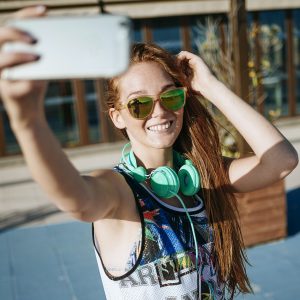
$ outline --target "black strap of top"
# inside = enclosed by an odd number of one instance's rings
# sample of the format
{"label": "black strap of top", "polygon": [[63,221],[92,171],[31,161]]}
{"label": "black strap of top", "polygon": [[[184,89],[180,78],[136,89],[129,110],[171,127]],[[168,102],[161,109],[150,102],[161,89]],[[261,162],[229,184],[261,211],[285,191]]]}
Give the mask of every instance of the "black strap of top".
{"label": "black strap of top", "polygon": [[125,179],[127,183],[130,187],[136,197],[136,193],[137,194],[142,197],[145,195],[146,197],[146,191],[136,180],[125,171],[119,167],[117,166],[113,168],[115,169],[114,170],[121,174]]}

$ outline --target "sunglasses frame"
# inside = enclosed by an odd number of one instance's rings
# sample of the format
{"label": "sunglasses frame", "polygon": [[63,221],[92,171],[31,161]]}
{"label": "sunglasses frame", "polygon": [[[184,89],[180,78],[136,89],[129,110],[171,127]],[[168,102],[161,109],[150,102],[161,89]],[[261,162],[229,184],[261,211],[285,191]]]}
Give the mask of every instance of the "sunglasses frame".
{"label": "sunglasses frame", "polygon": [[[175,87],[170,89],[169,89],[162,92],[158,95],[140,95],[136,97],[130,98],[126,103],[122,104],[118,104],[114,107],[118,110],[126,109],[127,108],[128,113],[134,118],[140,120],[146,119],[153,111],[155,104],[155,102],[160,101],[162,106],[167,110],[170,111],[174,112],[174,110],[171,110],[165,107],[160,96],[171,91],[176,90],[183,90],[184,92],[184,101],[182,106],[180,109],[185,106],[187,93],[187,87]],[[150,112],[145,117],[141,118],[137,118],[133,116],[130,112],[129,107],[128,109],[128,104],[130,101],[140,97],[148,97],[152,99],[152,107]]]}

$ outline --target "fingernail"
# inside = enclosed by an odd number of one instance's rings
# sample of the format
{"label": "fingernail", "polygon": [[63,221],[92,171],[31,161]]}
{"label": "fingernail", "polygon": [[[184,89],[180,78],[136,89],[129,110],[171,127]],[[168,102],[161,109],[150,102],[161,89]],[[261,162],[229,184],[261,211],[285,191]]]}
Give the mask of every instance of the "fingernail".
{"label": "fingernail", "polygon": [[24,34],[24,38],[28,43],[35,44],[37,43],[37,39],[30,35],[31,34],[25,33]]}
{"label": "fingernail", "polygon": [[29,60],[38,61],[39,60],[41,56],[37,54],[27,54],[28,61]]}
{"label": "fingernail", "polygon": [[46,6],[42,5],[38,5],[37,7],[36,5],[36,11],[39,13],[44,13],[46,10]]}

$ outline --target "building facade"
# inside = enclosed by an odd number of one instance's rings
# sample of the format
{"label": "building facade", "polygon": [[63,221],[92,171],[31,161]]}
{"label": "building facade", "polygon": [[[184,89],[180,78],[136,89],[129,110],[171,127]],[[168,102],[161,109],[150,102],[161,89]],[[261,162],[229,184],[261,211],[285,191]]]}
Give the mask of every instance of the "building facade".
{"label": "building facade", "polygon": [[[249,97],[247,101],[263,114],[272,120],[281,129],[300,151],[300,0],[284,0],[280,1],[264,0],[246,0],[249,53],[248,66],[249,74]],[[78,0],[12,1],[8,0],[0,2],[0,23],[5,22],[12,12],[27,5],[44,4],[48,6],[50,15],[63,15],[109,13],[124,14],[129,15],[133,21],[135,42],[143,41],[156,43],[176,54],[181,50],[188,50],[203,55],[216,49],[206,49],[204,45],[209,45],[209,33],[213,32],[213,40],[220,49],[226,54],[231,49],[229,20],[228,15],[231,9],[230,0],[197,0],[175,1],[103,0],[105,1],[91,0],[82,1]],[[116,141],[120,138],[112,126],[107,116],[104,100],[104,82],[101,78],[96,80],[74,80],[54,81],[50,82],[45,103],[46,114],[50,125],[63,147],[68,148],[100,143],[111,143]],[[0,157],[18,154],[20,150],[9,126],[8,119],[0,102]],[[293,188],[297,186],[297,180],[296,176],[289,187]]]}

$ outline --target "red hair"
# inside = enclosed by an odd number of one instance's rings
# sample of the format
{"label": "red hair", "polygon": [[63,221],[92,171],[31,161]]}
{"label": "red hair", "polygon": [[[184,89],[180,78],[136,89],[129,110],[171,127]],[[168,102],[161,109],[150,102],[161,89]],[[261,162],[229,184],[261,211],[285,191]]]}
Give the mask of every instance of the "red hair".
{"label": "red hair", "polygon": [[[190,81],[193,75],[193,71],[189,66],[187,61],[183,61],[179,64],[176,57],[165,50],[153,44],[148,44],[140,43],[133,46],[130,65],[143,62],[156,62],[171,76],[177,86],[186,86],[188,90],[186,105],[184,111],[184,120],[182,129],[175,143],[174,148],[192,161],[201,175],[203,197],[209,221],[214,230],[214,259],[220,280],[224,282],[232,298],[236,291],[247,293],[251,292],[251,286],[245,270],[246,257],[244,253],[244,245],[240,228],[236,200],[230,188],[230,182],[222,156],[220,143],[216,123],[206,108],[201,102],[201,95],[192,89]],[[107,103],[109,107],[114,107],[115,103],[119,101],[118,77],[109,80],[107,88]],[[128,138],[124,129],[122,133]]]}

